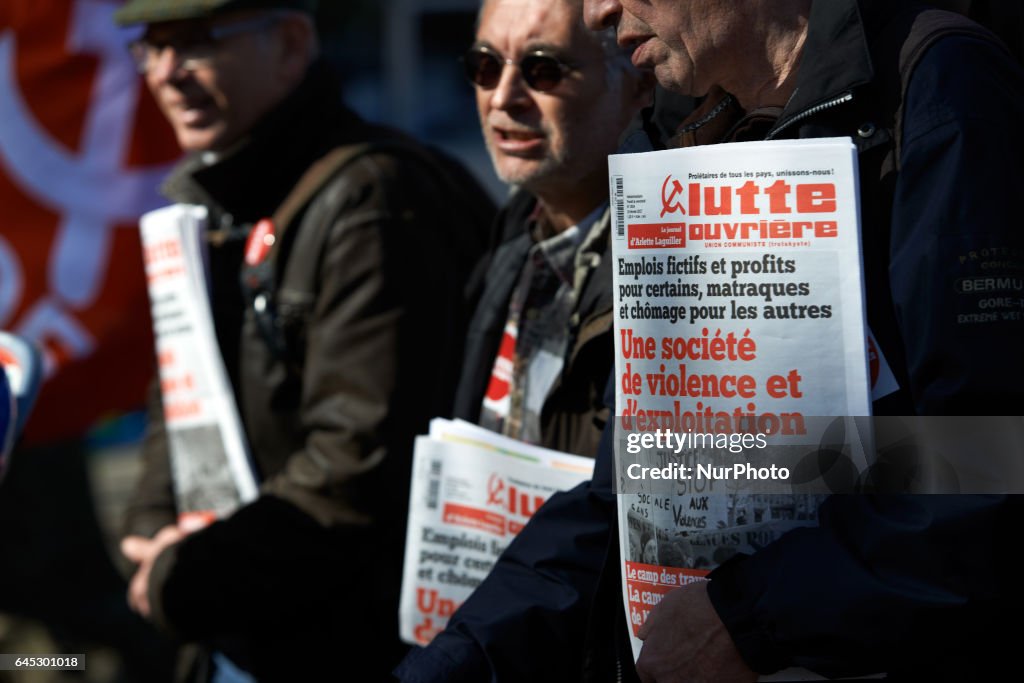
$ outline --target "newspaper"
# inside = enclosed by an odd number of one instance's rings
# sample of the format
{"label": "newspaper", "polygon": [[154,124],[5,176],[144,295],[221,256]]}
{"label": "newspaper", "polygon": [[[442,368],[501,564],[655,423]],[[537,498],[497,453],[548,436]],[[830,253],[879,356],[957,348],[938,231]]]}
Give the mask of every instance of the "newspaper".
{"label": "newspaper", "polygon": [[[610,176],[613,218],[617,427],[616,451],[623,596],[635,658],[643,645],[636,635],[649,612],[669,590],[697,581],[736,552],[754,552],[794,527],[813,524],[821,495],[791,494],[777,481],[764,491],[734,479],[736,470],[696,468],[707,451],[690,443],[658,455],[663,463],[674,463],[677,482],[636,481],[622,475],[637,458],[624,433],[714,434],[717,449],[743,436],[741,457],[769,472],[755,437],[781,443],[807,436],[807,416],[854,416],[871,414],[855,149],[849,139],[822,140],[744,143],[610,157]],[[886,364],[873,356],[875,375],[889,392],[895,383]],[[815,678],[810,672],[786,671],[782,679]]]}
{"label": "newspaper", "polygon": [[257,496],[257,485],[233,392],[218,347],[211,314],[206,277],[204,240],[207,212],[203,206],[174,205],[143,215],[140,227],[156,343],[160,385],[179,520],[182,530],[191,531],[227,514]]}
{"label": "newspaper", "polygon": [[521,443],[466,422],[437,419],[431,422],[430,435],[418,437],[415,445],[400,610],[400,634],[403,640],[414,645],[427,645],[445,626],[450,616],[484,579],[502,552],[544,502],[556,491],[566,490],[592,477],[593,460]]}

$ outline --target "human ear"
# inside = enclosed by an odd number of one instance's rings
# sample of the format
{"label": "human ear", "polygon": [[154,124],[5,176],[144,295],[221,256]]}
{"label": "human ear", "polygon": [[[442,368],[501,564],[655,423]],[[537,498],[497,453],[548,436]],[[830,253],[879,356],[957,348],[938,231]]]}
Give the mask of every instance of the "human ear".
{"label": "human ear", "polygon": [[277,27],[276,60],[278,71],[282,78],[290,83],[296,83],[302,80],[311,62],[315,59],[318,48],[316,30],[310,18],[304,14],[294,13],[283,17]]}

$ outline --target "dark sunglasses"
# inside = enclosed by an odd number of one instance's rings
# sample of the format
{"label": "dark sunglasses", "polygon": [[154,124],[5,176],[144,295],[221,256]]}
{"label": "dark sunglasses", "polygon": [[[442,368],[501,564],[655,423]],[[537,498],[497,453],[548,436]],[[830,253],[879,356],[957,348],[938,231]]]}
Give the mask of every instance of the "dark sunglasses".
{"label": "dark sunglasses", "polygon": [[[519,60],[518,65],[523,80],[530,89],[540,92],[552,91],[573,68],[552,55],[538,51],[527,54]],[[479,46],[470,49],[462,58],[466,76],[475,85],[484,89],[493,89],[498,85],[505,65],[516,65],[516,61],[504,57],[490,48]]]}

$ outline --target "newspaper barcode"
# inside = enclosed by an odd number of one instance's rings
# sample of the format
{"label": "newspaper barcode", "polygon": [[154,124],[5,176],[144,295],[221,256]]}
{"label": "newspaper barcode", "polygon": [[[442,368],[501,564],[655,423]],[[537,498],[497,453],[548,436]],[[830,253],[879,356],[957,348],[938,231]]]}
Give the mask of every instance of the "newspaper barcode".
{"label": "newspaper barcode", "polygon": [[619,239],[625,237],[625,210],[623,198],[624,190],[624,182],[622,176],[614,176],[615,187],[614,198],[616,217],[616,234]]}
{"label": "newspaper barcode", "polygon": [[440,479],[432,479],[429,484],[427,499],[427,509],[436,509],[438,505],[439,492],[440,486]]}
{"label": "newspaper barcode", "polygon": [[428,485],[427,498],[426,505],[428,509],[437,509],[440,490],[440,479],[442,464],[440,460],[432,460],[430,464],[430,470],[431,478]]}

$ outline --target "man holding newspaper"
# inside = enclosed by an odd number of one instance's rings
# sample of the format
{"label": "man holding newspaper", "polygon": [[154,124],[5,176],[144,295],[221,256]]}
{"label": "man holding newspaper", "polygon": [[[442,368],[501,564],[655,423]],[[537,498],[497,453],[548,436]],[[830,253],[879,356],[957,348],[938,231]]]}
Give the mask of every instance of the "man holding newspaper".
{"label": "man holding newspaper", "polygon": [[189,156],[174,172],[163,190],[177,205],[145,216],[142,227],[161,378],[144,449],[145,469],[131,507],[122,552],[137,565],[128,596],[134,608],[180,638],[206,646],[189,671],[198,680],[250,680],[326,680],[339,675],[362,681],[383,680],[401,652],[396,623],[411,442],[433,416],[450,413],[465,324],[462,297],[469,271],[480,255],[493,214],[485,193],[457,165],[397,133],[367,123],[342,105],[336,77],[319,57],[310,0],[131,0],[116,15],[121,25],[146,25],[131,49],[147,85]]}
{"label": "man holding newspaper", "polygon": [[583,27],[579,0],[486,0],[480,11],[476,41],[463,58],[467,77],[473,83],[485,141],[497,175],[516,189],[496,222],[502,241],[490,257],[484,290],[469,327],[465,362],[456,397],[456,415],[510,437],[591,458],[609,413],[603,402],[603,389],[611,364],[611,269],[606,157],[616,149],[618,136],[649,99],[652,83],[631,65],[610,34],[594,37]]}
{"label": "man holding newspaper", "polygon": [[[633,49],[633,64],[653,69],[663,88],[704,98],[703,106],[679,126],[671,146],[684,147],[770,139],[851,138],[858,160],[866,319],[878,344],[871,362],[893,376],[888,392],[874,394],[874,414],[1012,414],[1024,413],[1024,319],[1010,291],[1024,254],[1016,190],[1022,182],[1024,76],[1008,52],[983,30],[955,15],[929,13],[910,3],[867,0],[700,0],[584,0],[586,20],[593,31],[615,27],[620,45]],[[998,680],[1000,669],[1015,667],[1012,638],[1022,602],[1009,536],[1022,520],[1015,496],[835,496],[821,507],[818,526],[792,531],[753,554],[737,554],[703,580],[669,592],[649,613],[638,634],[644,641],[635,670],[624,611],[622,566],[615,531],[612,440],[608,429],[591,483],[549,499],[432,646],[408,658],[400,671],[404,681],[550,680],[745,681],[797,665],[832,677],[888,672],[892,680]],[[667,213],[678,207],[667,190],[656,205]]]}
{"label": "man holding newspaper", "polygon": [[[616,149],[618,137],[649,98],[652,81],[634,68],[608,32],[595,36],[584,27],[581,0],[486,0],[481,4],[475,41],[463,59],[467,77],[473,84],[484,139],[499,177],[515,187],[514,194],[500,214],[497,225],[503,241],[488,259],[483,293],[470,324],[465,362],[456,397],[456,416],[529,444],[540,444],[564,453],[554,454],[505,442],[502,452],[557,466],[545,472],[537,466],[526,506],[506,503],[520,496],[528,471],[522,463],[501,464],[501,457],[492,456],[509,476],[492,476],[486,500],[471,501],[471,511],[452,505],[454,524],[444,530],[454,538],[472,536],[505,546],[514,534],[505,528],[520,526],[536,508],[536,492],[549,496],[553,487],[563,487],[573,466],[566,453],[593,458],[602,429],[611,414],[604,401],[604,382],[612,367],[610,223],[606,157]],[[417,569],[437,579],[425,539],[437,538],[436,510],[445,507],[443,494],[437,503],[427,496],[428,482],[448,491],[445,468],[467,463],[458,475],[466,489],[474,459],[460,454],[467,446],[443,445],[455,432],[464,441],[493,446],[501,441],[476,435],[464,426],[436,424],[431,431],[432,442],[418,442],[411,517],[406,580],[408,610],[402,612],[410,639],[425,645],[446,615],[435,606],[445,587],[417,577]],[[413,676],[424,665],[413,656],[403,664],[401,676]],[[467,512],[499,522],[473,528]],[[483,572],[465,578],[477,584]],[[432,501],[420,511],[416,503]],[[488,462],[479,453],[474,463]]]}

